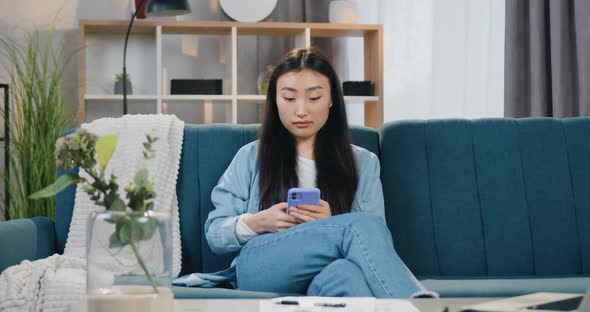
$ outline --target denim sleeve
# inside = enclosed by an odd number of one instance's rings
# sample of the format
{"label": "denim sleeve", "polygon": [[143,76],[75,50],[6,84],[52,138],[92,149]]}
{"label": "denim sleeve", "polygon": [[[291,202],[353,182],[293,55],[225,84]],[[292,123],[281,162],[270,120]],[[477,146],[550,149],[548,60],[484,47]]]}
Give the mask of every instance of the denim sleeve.
{"label": "denim sleeve", "polygon": [[383,192],[380,177],[380,163],[378,157],[374,154],[364,149],[361,151],[357,151],[357,165],[359,173],[359,181],[351,212],[362,212],[374,215],[380,218],[385,222],[385,213]]}
{"label": "denim sleeve", "polygon": [[240,149],[219,181],[212,191],[211,199],[215,209],[209,213],[208,218],[205,224],[205,230],[207,241],[213,252],[220,254],[238,251],[242,246],[236,236],[236,226],[240,215],[246,213],[247,209],[250,192],[250,181],[253,173],[255,162],[255,148],[250,144]]}

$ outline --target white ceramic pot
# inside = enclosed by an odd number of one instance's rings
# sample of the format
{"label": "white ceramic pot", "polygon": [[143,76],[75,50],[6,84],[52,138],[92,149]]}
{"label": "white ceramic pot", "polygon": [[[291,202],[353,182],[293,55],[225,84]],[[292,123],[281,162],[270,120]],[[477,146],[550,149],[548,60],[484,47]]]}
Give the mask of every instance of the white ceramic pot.
{"label": "white ceramic pot", "polygon": [[335,23],[352,24],[357,23],[357,12],[356,3],[353,1],[336,0],[330,2],[329,11],[329,20],[331,23]]}

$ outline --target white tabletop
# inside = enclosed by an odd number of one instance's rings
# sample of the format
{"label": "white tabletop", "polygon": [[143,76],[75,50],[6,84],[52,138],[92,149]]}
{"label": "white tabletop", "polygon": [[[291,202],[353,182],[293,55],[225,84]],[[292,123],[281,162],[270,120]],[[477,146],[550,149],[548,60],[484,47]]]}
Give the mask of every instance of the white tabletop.
{"label": "white tabletop", "polygon": [[[175,312],[215,312],[219,311],[238,312],[258,312],[260,299],[178,299],[174,301],[175,303]],[[479,303],[494,299],[492,298],[451,298],[447,299],[416,299],[410,300],[412,304],[418,308],[421,312],[442,312],[447,306],[450,312],[458,311],[463,306]],[[86,312],[85,304],[73,305],[70,311],[75,312]]]}

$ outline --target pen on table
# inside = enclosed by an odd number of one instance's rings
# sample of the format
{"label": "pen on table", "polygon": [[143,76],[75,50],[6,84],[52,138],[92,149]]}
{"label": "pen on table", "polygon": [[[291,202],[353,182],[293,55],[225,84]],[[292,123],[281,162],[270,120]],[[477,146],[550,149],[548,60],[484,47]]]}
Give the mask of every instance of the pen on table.
{"label": "pen on table", "polygon": [[[320,302],[312,304],[317,307],[328,307],[341,308],[346,307],[346,303],[318,303]],[[299,305],[299,302],[294,300],[282,300],[280,301],[276,301],[275,304],[286,305]]]}
{"label": "pen on table", "polygon": [[279,301],[276,301],[275,304],[286,305],[299,305],[299,302],[298,301],[290,300],[283,300]]}
{"label": "pen on table", "polygon": [[341,308],[346,307],[346,303],[315,303],[314,305],[318,307],[326,307]]}

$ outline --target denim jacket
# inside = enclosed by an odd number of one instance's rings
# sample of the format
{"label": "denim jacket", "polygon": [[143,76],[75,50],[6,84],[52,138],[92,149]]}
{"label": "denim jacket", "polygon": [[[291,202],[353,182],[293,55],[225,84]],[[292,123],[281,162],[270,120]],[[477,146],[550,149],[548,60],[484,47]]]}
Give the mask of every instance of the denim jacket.
{"label": "denim jacket", "polygon": [[[211,199],[216,208],[210,212],[205,225],[206,239],[213,252],[220,254],[239,251],[242,247],[235,234],[235,229],[240,215],[246,213],[256,214],[259,208],[259,174],[257,162],[258,141],[254,141],[242,147],[237,153],[229,166],[220,179],[218,185],[212,190]],[[364,148],[352,145],[353,152],[356,160],[359,180],[357,189],[350,212],[363,212],[379,216],[385,223],[383,194],[380,176],[380,164],[377,156]],[[214,287],[220,282],[226,282],[235,279],[235,258],[230,268],[220,272],[209,274],[192,274],[176,279],[173,284],[178,285],[208,287]]]}

